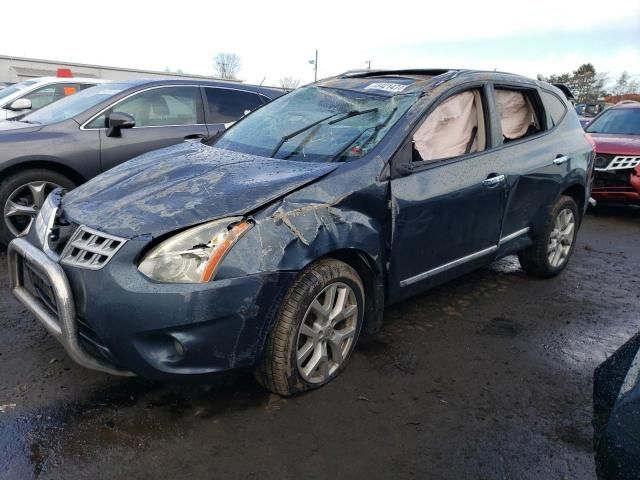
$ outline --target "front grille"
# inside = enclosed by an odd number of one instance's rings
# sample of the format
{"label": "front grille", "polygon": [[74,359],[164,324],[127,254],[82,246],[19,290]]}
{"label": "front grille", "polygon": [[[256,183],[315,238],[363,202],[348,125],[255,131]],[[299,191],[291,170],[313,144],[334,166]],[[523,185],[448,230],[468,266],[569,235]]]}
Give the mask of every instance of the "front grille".
{"label": "front grille", "polygon": [[636,156],[615,156],[598,154],[596,158],[596,170],[601,171],[610,171],[632,169],[640,165],[640,157]]}
{"label": "front grille", "polygon": [[113,256],[124,244],[126,240],[118,237],[103,233],[85,226],[80,226],[75,232],[65,247],[61,256],[61,263],[75,267],[93,270],[97,270],[105,266]]}
{"label": "front grille", "polygon": [[25,288],[33,295],[40,300],[49,311],[51,315],[57,318],[58,314],[57,306],[54,291],[48,279],[29,264],[27,260],[23,258],[21,263],[22,267],[22,274]]}
{"label": "front grille", "polygon": [[630,173],[622,171],[598,171],[594,176],[594,189],[602,188],[621,187],[627,187],[631,188],[630,183]]}

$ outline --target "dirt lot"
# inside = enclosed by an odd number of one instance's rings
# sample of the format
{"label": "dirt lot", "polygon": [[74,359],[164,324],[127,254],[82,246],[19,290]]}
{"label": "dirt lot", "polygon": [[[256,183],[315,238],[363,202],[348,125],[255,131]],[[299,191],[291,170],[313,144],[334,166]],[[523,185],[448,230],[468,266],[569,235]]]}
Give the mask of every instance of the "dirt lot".
{"label": "dirt lot", "polygon": [[287,400],[264,392],[247,377],[226,385],[158,385],[138,379],[120,379],[81,369],[68,360],[62,349],[7,292],[6,255],[0,252],[0,479],[147,478],[281,478],[586,479],[595,478],[591,442],[591,394],[593,369],[640,328],[640,210],[606,210],[588,216],[583,227],[574,259],[560,278],[544,281],[528,278],[513,257],[414,299],[388,309],[383,334],[358,349],[348,370],[336,381],[321,390]]}

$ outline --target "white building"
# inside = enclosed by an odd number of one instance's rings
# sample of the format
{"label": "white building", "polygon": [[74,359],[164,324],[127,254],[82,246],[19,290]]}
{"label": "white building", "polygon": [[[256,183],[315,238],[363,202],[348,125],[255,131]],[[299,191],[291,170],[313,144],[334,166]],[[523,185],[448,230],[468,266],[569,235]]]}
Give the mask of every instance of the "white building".
{"label": "white building", "polygon": [[110,80],[125,80],[135,78],[164,78],[214,80],[216,77],[168,72],[163,72],[94,65],[69,62],[7,56],[0,55],[0,82],[9,82],[13,83],[36,77],[51,76],[56,76],[58,69],[70,69],[73,76],[100,78]]}

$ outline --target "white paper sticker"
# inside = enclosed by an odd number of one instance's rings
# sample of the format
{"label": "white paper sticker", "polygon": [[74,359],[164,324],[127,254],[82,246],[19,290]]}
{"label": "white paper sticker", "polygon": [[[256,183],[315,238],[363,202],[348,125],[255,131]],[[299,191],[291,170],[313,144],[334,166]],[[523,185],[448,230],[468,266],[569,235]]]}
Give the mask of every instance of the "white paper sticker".
{"label": "white paper sticker", "polygon": [[364,88],[364,90],[380,90],[389,92],[394,93],[398,93],[403,91],[408,85],[386,82],[380,82],[378,83],[373,83]]}

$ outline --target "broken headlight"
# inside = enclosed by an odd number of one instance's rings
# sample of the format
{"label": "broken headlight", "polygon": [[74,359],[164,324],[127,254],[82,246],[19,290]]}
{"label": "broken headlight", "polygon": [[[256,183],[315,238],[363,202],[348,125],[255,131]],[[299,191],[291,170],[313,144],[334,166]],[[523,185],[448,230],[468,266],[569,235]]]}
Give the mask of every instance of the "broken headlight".
{"label": "broken headlight", "polygon": [[178,283],[200,283],[207,282],[213,279],[218,268],[231,248],[254,224],[239,217],[213,221],[184,231],[164,241],[147,253],[138,267],[139,271],[148,277],[159,282]]}

